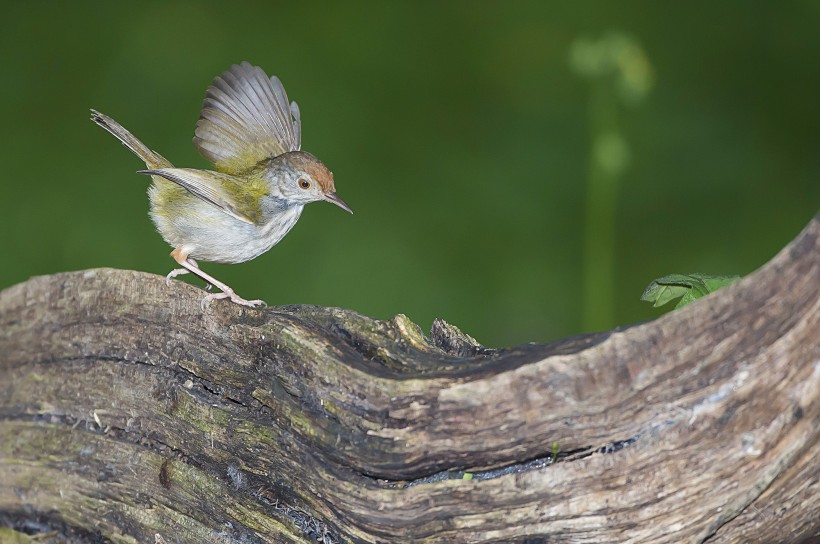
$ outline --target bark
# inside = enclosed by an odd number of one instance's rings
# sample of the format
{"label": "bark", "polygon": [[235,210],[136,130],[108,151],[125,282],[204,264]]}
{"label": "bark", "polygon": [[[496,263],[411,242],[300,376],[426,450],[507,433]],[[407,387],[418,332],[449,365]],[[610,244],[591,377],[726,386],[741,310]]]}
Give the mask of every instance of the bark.
{"label": "bark", "polygon": [[38,277],[0,292],[0,521],[2,542],[35,534],[39,542],[505,542],[804,542],[820,532],[820,215],[772,261],[738,283],[651,322],[549,344],[490,350],[442,320],[426,335],[403,315],[381,322],[344,309],[301,306],[249,309],[221,301],[200,309],[201,289],[176,281],[168,288],[160,277],[140,272],[100,269]]}

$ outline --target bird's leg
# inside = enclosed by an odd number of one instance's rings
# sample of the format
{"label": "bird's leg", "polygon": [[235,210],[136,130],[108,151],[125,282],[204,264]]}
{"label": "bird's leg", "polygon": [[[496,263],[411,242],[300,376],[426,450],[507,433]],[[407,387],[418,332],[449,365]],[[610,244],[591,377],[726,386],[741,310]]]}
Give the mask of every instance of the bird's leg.
{"label": "bird's leg", "polygon": [[223,292],[209,294],[202,299],[201,304],[203,311],[207,303],[213,300],[228,298],[233,302],[242,305],[252,307],[265,305],[264,301],[260,300],[246,300],[239,296],[226,284],[217,280],[200,269],[197,263],[184,248],[184,246],[180,246],[171,253],[172,258],[184,269],[175,269],[166,277],[166,281],[170,281],[170,278],[190,272],[198,276],[210,284],[221,290]]}

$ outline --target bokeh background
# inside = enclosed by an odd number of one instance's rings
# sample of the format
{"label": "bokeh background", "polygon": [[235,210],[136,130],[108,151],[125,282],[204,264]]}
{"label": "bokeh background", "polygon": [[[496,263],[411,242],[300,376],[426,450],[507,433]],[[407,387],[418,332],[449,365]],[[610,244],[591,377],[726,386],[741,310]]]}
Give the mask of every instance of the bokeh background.
{"label": "bokeh background", "polygon": [[[490,346],[548,340],[653,318],[662,312],[638,300],[651,279],[671,272],[748,273],[762,265],[795,236],[820,206],[820,2],[538,2],[156,2],[6,2],[0,49],[1,76],[0,289],[40,274],[97,267],[137,269],[165,275],[174,265],[147,215],[147,179],[136,174],[140,161],[87,118],[91,106],[112,116],[179,167],[207,167],[190,143],[206,85],[232,64],[245,59],[280,77],[303,113],[303,147],[323,159],[335,173],[338,192],[355,210],[353,217],[326,203],[309,205],[295,229],[269,253],[244,265],[203,265],[247,298],[262,298],[273,304],[306,303],[348,307],[378,318],[404,313],[428,331],[433,317],[443,317]],[[618,75],[589,76],[570,53],[605,56],[612,36],[629,43],[627,59],[615,55],[615,71],[632,69],[641,95],[629,100],[619,90]],[[596,153],[603,155],[617,175],[601,175]],[[598,198],[587,191],[592,178],[599,184]]]}

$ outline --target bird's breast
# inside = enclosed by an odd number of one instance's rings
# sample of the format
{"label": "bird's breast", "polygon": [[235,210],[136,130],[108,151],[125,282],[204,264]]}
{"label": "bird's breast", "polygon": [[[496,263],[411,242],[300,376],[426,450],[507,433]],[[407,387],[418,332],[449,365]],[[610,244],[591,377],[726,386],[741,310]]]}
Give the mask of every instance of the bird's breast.
{"label": "bird's breast", "polygon": [[303,209],[301,205],[290,206],[265,215],[259,224],[249,224],[228,215],[209,204],[202,202],[206,205],[200,208],[197,213],[176,216],[172,219],[152,213],[155,224],[165,240],[173,247],[184,245],[191,249],[190,253],[193,258],[207,262],[215,262],[232,264],[244,262],[256,258],[270,249],[280,241],[296,223]]}

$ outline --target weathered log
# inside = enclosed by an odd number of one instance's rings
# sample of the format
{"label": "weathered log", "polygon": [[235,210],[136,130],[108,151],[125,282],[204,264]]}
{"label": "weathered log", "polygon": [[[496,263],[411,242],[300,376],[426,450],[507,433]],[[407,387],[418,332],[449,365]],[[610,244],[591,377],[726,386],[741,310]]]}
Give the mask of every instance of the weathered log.
{"label": "weathered log", "polygon": [[302,306],[249,309],[221,301],[200,309],[201,289],[144,273],[106,269],[41,276],[0,292],[0,527],[0,539],[39,533],[37,542],[601,542],[803,542],[820,530],[820,215],[792,243],[764,267],[728,288],[648,323],[545,345],[531,344],[511,349],[489,349],[440,320],[427,337],[404,315],[380,322],[343,309]]}

